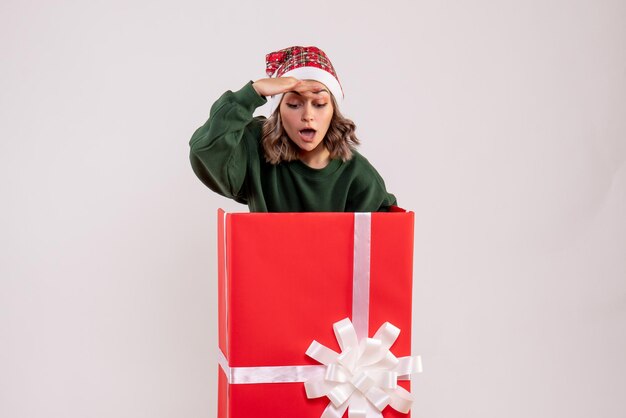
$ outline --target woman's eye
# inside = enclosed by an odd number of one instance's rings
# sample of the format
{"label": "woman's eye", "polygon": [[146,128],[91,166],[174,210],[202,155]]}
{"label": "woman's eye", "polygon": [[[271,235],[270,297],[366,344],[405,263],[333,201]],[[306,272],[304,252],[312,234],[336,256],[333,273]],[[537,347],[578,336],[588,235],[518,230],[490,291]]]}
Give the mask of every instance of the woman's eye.
{"label": "woman's eye", "polygon": [[294,109],[298,107],[300,105],[298,104],[286,103],[287,107],[290,108]]}
{"label": "woman's eye", "polygon": [[314,105],[317,106],[315,107],[322,108],[324,107],[328,104],[326,103],[319,103]]}

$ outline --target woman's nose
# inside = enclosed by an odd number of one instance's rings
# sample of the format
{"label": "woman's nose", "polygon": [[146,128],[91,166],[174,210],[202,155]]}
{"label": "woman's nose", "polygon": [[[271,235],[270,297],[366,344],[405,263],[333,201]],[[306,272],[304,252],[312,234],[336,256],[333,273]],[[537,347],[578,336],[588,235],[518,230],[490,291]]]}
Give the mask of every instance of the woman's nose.
{"label": "woman's nose", "polygon": [[304,121],[308,121],[313,119],[313,115],[312,108],[310,105],[306,105],[303,107],[302,120]]}

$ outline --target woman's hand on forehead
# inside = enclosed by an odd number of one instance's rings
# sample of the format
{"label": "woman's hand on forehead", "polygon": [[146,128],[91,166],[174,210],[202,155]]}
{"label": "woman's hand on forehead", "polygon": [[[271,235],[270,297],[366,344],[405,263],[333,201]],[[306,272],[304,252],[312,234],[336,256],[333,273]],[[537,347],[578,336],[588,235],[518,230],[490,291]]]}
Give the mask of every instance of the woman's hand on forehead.
{"label": "woman's hand on forehead", "polygon": [[300,80],[293,77],[280,77],[276,78],[266,78],[258,80],[253,83],[253,87],[261,96],[272,96],[278,94],[289,92],[293,92],[305,97],[314,99],[320,97],[322,92],[328,92],[325,86],[319,82],[311,80]]}
{"label": "woman's hand on forehead", "polygon": [[322,91],[328,93],[327,88],[321,83],[317,81],[309,80],[300,80],[292,90],[302,96],[313,99],[318,98],[322,95]]}

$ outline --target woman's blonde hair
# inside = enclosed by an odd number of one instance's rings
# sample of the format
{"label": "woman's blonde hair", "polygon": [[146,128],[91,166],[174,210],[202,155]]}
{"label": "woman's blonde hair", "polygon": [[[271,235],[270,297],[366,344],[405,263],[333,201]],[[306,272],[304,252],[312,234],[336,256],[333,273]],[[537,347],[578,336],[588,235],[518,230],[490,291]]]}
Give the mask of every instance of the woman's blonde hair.
{"label": "woman's blonde hair", "polygon": [[[289,161],[298,160],[300,149],[289,137],[283,127],[280,115],[280,104],[270,117],[264,122],[262,130],[262,144],[264,151],[266,161],[272,164],[277,164],[284,161]],[[333,106],[333,113],[328,130],[323,140],[323,143],[329,151],[331,159],[341,159],[345,161],[349,160],[352,156],[352,149],[360,143],[355,134],[356,127],[353,121],[343,116],[340,111],[333,95],[331,93],[331,98]]]}

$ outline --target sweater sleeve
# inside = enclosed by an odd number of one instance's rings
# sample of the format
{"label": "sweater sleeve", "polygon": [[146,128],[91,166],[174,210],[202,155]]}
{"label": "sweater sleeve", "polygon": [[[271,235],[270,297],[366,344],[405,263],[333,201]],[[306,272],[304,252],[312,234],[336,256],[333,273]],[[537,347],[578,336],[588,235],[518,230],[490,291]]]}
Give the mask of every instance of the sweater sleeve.
{"label": "sweater sleeve", "polygon": [[397,205],[397,198],[392,194],[387,192],[382,179],[378,175],[378,179],[374,178],[372,183],[358,194],[350,199],[347,211],[356,212],[360,212],[389,211],[389,207],[393,205]]}
{"label": "sweater sleeve", "polygon": [[256,150],[256,146],[248,147],[247,142],[257,144],[260,139],[260,130],[258,124],[254,124],[253,112],[258,107],[266,103],[266,98],[258,94],[254,89],[250,80],[243,88],[235,92],[227,91],[211,107],[209,118],[206,123],[195,131],[190,140],[190,160],[193,171],[202,182],[212,190],[224,196],[245,204],[247,203],[244,187],[249,158],[251,154],[248,148]]}
{"label": "sweater sleeve", "polygon": [[387,192],[385,184],[383,179],[374,167],[362,155],[355,153],[354,159],[360,168],[359,173],[354,179],[351,185],[346,205],[346,211],[351,212],[365,212],[388,211],[390,206],[398,204],[396,198],[392,193]]}

